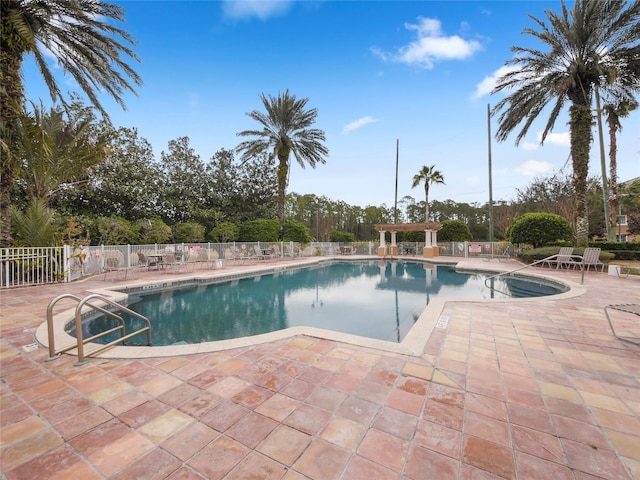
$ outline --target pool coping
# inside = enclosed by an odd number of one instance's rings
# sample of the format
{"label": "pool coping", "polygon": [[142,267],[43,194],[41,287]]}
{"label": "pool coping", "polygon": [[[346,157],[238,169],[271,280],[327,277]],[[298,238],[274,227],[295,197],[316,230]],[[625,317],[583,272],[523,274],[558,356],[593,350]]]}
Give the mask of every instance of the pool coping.
{"label": "pool coping", "polygon": [[[283,340],[301,335],[330,340],[402,355],[421,356],[429,339],[436,328],[446,328],[449,319],[441,314],[448,302],[490,302],[495,303],[508,302],[555,301],[583,295],[587,287],[568,280],[553,278],[538,273],[528,272],[519,276],[541,279],[566,286],[568,290],[559,294],[542,297],[503,299],[436,298],[431,300],[403,340],[397,343],[312,327],[298,326],[252,336],[194,344],[161,346],[114,346],[95,355],[91,352],[104,346],[96,343],[84,344],[85,357],[112,359],[140,359],[159,358],[217,352]],[[275,265],[259,264],[245,266],[230,273],[220,270],[180,275],[166,281],[138,281],[108,288],[92,289],[93,293],[101,294],[113,301],[122,302],[128,297],[127,290],[159,288],[176,284],[197,283],[211,283],[212,279],[225,280],[260,274],[269,274],[337,260],[342,261],[373,260],[370,256],[354,256],[347,257],[315,257],[300,259],[292,263]],[[456,270],[472,272],[486,272],[505,273],[513,270],[493,264],[482,268],[464,261],[447,261],[441,258],[429,259],[410,257],[393,257],[397,260],[455,266]],[[54,345],[60,350],[77,343],[76,338],[66,333],[64,326],[75,319],[75,308],[53,315]],[[38,327],[35,335],[38,342],[49,348],[47,322]],[[68,353],[77,355],[77,349],[70,349]]]}

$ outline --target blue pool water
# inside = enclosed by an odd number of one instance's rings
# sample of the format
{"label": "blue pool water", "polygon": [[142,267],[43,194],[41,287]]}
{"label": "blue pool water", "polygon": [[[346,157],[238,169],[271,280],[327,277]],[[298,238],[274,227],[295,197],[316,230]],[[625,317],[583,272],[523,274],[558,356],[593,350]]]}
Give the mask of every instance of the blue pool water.
{"label": "blue pool water", "polygon": [[[213,284],[184,286],[165,290],[130,294],[129,307],[150,319],[152,326],[152,344],[156,346],[186,343],[190,344],[256,335],[296,326],[309,326],[400,343],[433,297],[477,299],[542,296],[564,291],[557,285],[515,277],[504,277],[490,280],[495,289],[486,288],[487,273],[457,273],[453,267],[420,263],[373,261],[337,262]],[[99,317],[84,323],[85,337],[104,331],[112,325],[113,319]],[[136,320],[125,317],[128,332],[138,327]],[[103,337],[103,343],[116,337]],[[140,336],[139,342],[143,343],[147,337]],[[67,333],[75,335],[72,327]]]}

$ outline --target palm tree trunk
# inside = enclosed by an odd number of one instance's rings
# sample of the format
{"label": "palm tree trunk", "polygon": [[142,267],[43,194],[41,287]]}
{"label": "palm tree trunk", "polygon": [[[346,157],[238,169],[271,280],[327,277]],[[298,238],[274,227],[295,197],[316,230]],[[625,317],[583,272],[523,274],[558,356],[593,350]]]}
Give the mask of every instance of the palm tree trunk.
{"label": "palm tree trunk", "polygon": [[591,109],[589,105],[574,103],[570,108],[570,130],[571,144],[570,149],[572,158],[573,170],[573,182],[576,198],[576,211],[575,226],[576,242],[577,246],[582,247],[587,246],[588,242],[589,231],[587,193],[587,181],[590,144],[592,140],[592,118]]}
{"label": "palm tree trunk", "polygon": [[610,223],[614,223],[611,221],[616,218],[618,209],[617,186],[617,138],[616,134],[617,130],[615,122],[610,114],[609,119],[609,133],[610,139],[609,158],[610,164],[609,168],[610,174],[610,194],[609,199],[611,220],[610,218]]}
{"label": "palm tree trunk", "polygon": [[23,96],[23,87],[20,72],[23,59],[22,50],[18,48],[14,48],[19,36],[9,28],[9,22],[4,21],[0,18],[1,25],[0,52],[0,169],[0,247],[9,247],[11,242],[10,228],[11,222],[11,192],[13,187],[16,162],[13,148],[17,121],[21,107],[21,100]]}
{"label": "palm tree trunk", "polygon": [[285,215],[285,203],[288,174],[288,168],[289,170],[288,162],[290,151],[289,149],[283,149],[278,151],[277,155],[279,162],[277,170],[278,200],[278,218],[282,228],[284,227]]}
{"label": "palm tree trunk", "polygon": [[425,222],[428,223],[429,221],[429,185],[428,180],[425,180]]}

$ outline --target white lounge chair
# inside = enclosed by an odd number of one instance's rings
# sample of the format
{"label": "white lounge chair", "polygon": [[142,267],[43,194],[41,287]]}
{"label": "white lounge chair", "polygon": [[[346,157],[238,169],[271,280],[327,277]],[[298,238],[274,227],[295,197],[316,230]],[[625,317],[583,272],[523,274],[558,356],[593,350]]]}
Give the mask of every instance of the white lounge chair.
{"label": "white lounge chair", "polygon": [[599,260],[601,249],[599,248],[585,248],[582,256],[574,255],[572,260],[566,263],[571,268],[579,268],[582,270],[588,270],[592,265],[597,272],[599,266],[603,272],[605,264]]}
{"label": "white lounge chair", "polygon": [[573,247],[561,247],[559,252],[557,255],[553,255],[544,259],[541,264],[543,267],[547,264],[550,268],[555,265],[557,270],[567,265],[572,261],[573,257]]}

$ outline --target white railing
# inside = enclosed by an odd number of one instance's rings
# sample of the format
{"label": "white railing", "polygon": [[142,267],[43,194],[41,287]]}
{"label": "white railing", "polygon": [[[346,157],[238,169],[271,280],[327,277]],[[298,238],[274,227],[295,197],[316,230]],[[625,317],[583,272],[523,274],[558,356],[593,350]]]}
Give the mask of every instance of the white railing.
{"label": "white railing", "polygon": [[[256,249],[263,252],[269,250],[272,258],[327,256],[339,255],[344,252],[344,246],[348,244],[350,253],[361,255],[377,255],[378,242],[357,242],[346,244],[334,242],[315,242],[305,245],[293,242],[230,242],[226,243],[188,243],[73,247],[69,246],[51,247],[20,247],[0,249],[0,288],[6,288],[74,281],[81,278],[105,272],[105,259],[116,258],[120,268],[127,269],[140,267],[140,253],[147,255],[161,255],[165,253],[173,253],[179,261],[189,263],[202,261],[202,250],[206,251],[206,258],[210,261],[220,260],[224,261],[235,260],[251,254]],[[514,247],[503,242],[438,242],[439,255],[463,257],[492,257],[513,256]],[[400,253],[404,255],[420,255],[425,243],[415,242],[398,243]]]}

